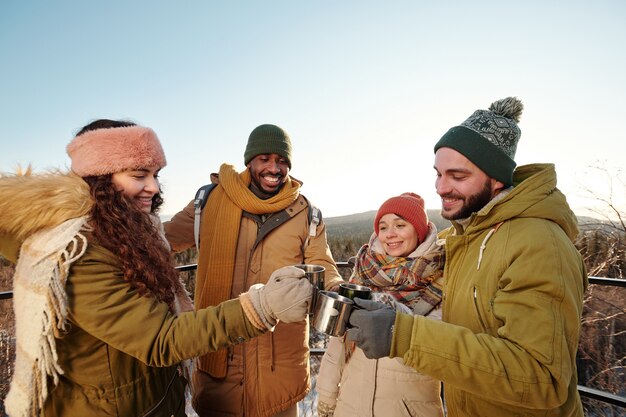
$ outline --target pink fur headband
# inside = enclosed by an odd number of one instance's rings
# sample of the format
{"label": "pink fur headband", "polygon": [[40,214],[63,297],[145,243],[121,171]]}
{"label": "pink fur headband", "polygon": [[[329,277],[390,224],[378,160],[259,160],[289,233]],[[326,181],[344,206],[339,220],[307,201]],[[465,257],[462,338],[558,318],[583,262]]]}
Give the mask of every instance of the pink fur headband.
{"label": "pink fur headband", "polygon": [[67,146],[67,152],[72,161],[71,170],[81,177],[103,175],[136,169],[157,166],[163,168],[166,164],[165,156],[157,136],[152,129],[139,126],[122,127],[98,129],[84,133],[74,138]]}

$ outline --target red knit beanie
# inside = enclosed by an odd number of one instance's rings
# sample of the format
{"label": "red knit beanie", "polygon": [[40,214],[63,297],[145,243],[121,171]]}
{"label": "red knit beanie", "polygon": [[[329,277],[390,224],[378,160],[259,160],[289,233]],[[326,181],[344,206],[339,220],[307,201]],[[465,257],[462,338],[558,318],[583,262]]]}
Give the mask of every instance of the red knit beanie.
{"label": "red knit beanie", "polygon": [[428,234],[429,228],[429,220],[424,205],[424,200],[418,194],[408,192],[395,197],[390,198],[383,203],[377,213],[374,222],[374,228],[377,235],[379,234],[379,220],[385,215],[391,213],[395,214],[412,224],[418,235],[419,243],[422,243]]}

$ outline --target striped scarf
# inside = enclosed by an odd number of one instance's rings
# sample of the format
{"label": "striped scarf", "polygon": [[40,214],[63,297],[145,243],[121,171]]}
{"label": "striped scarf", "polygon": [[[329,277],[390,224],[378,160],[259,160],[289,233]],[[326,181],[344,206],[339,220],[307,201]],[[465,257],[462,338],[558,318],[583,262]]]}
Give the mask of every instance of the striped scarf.
{"label": "striped scarf", "polygon": [[[196,294],[195,298],[196,308],[202,308],[218,304],[230,298],[232,289],[236,250],[242,213],[262,214],[275,213],[285,209],[295,201],[299,195],[300,183],[289,178],[277,194],[266,200],[259,199],[249,188],[252,179],[248,169],[238,174],[232,165],[222,164],[219,173],[219,184],[211,193],[202,217],[200,236],[204,239],[201,243],[202,255],[199,259],[196,277]],[[226,376],[227,366],[227,349],[220,350],[200,357],[197,363],[198,368],[217,378]]]}
{"label": "striped scarf", "polygon": [[427,247],[426,251],[419,250],[420,254],[414,257],[396,257],[385,254],[376,234],[372,235],[368,244],[363,245],[358,252],[354,271],[350,279],[353,283],[370,287],[373,292],[373,298],[382,302],[387,298],[381,295],[386,294],[392,297],[392,301],[407,306],[409,310],[415,314],[425,315],[440,303],[442,298],[442,284],[444,256],[443,248],[436,243],[436,233],[431,232],[425,241],[418,248]]}

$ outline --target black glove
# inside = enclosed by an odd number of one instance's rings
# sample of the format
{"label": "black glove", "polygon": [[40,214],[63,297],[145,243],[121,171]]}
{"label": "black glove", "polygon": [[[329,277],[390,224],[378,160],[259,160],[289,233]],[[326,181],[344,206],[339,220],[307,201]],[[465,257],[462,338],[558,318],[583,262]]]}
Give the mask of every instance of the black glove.
{"label": "black glove", "polygon": [[385,304],[373,301],[356,298],[354,300],[360,309],[353,310],[349,319],[349,323],[352,327],[347,330],[347,339],[355,342],[358,347],[362,350],[367,358],[372,359],[378,359],[389,355],[391,348],[393,329],[396,313],[392,308]]}

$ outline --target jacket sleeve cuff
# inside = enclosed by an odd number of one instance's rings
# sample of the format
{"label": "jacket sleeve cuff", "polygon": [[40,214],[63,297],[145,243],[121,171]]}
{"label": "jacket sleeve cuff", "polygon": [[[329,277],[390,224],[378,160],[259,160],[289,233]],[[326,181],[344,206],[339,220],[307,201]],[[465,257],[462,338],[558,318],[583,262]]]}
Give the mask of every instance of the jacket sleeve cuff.
{"label": "jacket sleeve cuff", "polygon": [[397,313],[394,325],[391,348],[389,357],[403,357],[405,353],[409,350],[412,336],[413,322],[413,316],[408,314],[401,313]]}
{"label": "jacket sleeve cuff", "polygon": [[247,293],[243,293],[238,297],[246,319],[256,328],[263,331],[267,330],[267,327],[266,327],[257,313],[255,308]]}
{"label": "jacket sleeve cuff", "polygon": [[266,332],[266,329],[260,329],[252,323],[244,311],[244,309],[239,299],[232,299],[221,303],[220,306],[224,308],[227,326],[226,330],[231,339],[231,343],[239,343]]}

